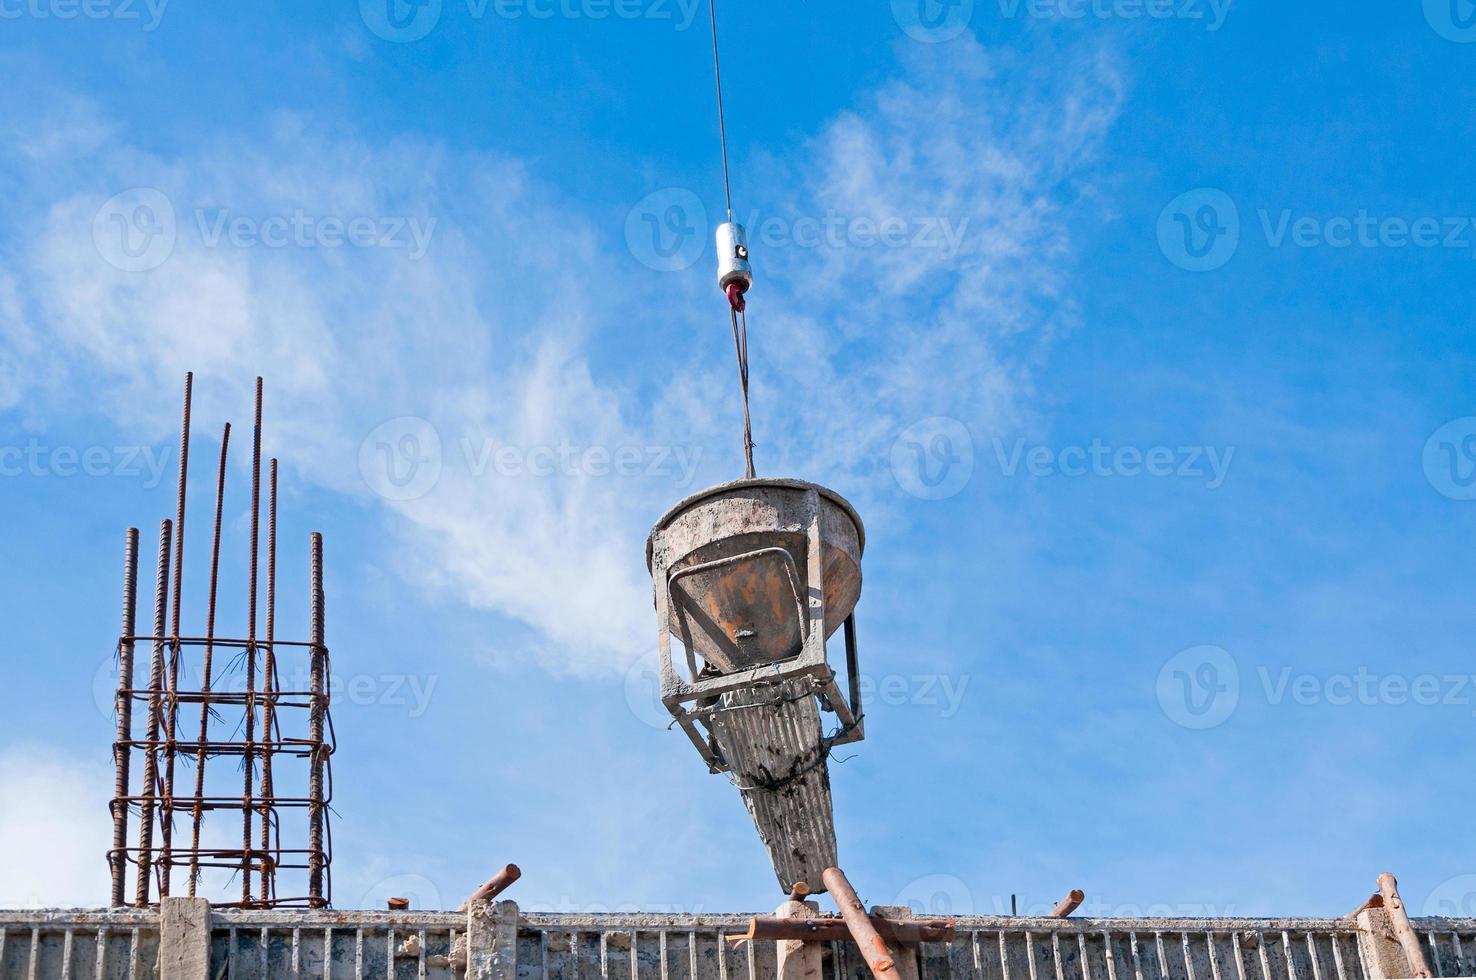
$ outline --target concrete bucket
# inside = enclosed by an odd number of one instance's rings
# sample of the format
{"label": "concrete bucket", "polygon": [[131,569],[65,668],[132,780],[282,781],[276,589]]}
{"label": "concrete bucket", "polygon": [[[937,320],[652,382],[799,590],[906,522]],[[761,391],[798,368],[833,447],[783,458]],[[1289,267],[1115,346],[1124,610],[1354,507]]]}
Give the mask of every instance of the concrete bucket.
{"label": "concrete bucket", "polygon": [[683,500],[660,520],[648,539],[648,565],[654,572],[657,553],[667,571],[670,590],[669,630],[713,671],[726,673],[798,657],[808,628],[804,584],[808,567],[809,497],[818,497],[824,588],[824,637],[832,635],[852,613],[861,591],[860,559],[865,537],[859,518],[845,500],[827,489],[798,481],[744,480],[712,488]]}
{"label": "concrete bucket", "polygon": [[[837,861],[827,760],[832,746],[862,738],[853,611],[860,596],[864,529],[847,501],[824,487],[797,481],[752,478],[715,487],[683,500],[659,521],[648,539],[647,556],[655,590],[660,642],[663,701],[714,772],[731,771],[771,858],[782,889],[804,880],[814,893],[825,890],[819,874]],[[851,697],[843,697],[827,659],[825,640],[844,625]],[[675,636],[685,651],[686,677],[680,677],[671,659],[670,639]],[[824,732],[823,712],[836,715],[833,733]]]}

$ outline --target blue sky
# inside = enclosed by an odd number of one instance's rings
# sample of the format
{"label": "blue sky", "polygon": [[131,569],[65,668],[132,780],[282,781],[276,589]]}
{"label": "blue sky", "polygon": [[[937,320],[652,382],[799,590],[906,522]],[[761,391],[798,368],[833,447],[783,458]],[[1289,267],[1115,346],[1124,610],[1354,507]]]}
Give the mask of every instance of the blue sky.
{"label": "blue sky", "polygon": [[[758,282],[749,300],[758,471],[821,481],[851,498],[868,524],[860,632],[869,736],[832,765],[842,862],[867,899],[945,911],[1039,910],[1080,886],[1092,914],[1335,914],[1355,907],[1391,869],[1417,911],[1476,914],[1476,863],[1461,831],[1476,801],[1470,774],[1476,441],[1471,318],[1476,202],[1470,185],[1476,31],[1470,0],[1281,4],[1267,0],[917,1],[847,5],[720,2],[736,209],[750,227]],[[210,474],[221,422],[234,422],[221,629],[243,630],[251,383],[266,377],[266,452],[283,460],[281,636],[306,631],[306,532],[324,532],[336,693],[335,904],[375,907],[393,893],[449,908],[507,860],[526,872],[510,896],[532,908],[710,911],[772,907],[780,896],[737,793],[662,724],[650,682],[655,632],[642,551],[648,526],[676,498],[741,474],[738,391],[708,237],[722,205],[704,8],[689,0],[393,0],[224,7],[176,0],[0,0],[0,448],[8,700],[0,721],[0,837],[38,842],[0,854],[0,904],[104,903],[112,664],[123,528],[142,527],[147,583],[159,519],[170,515],[180,379],[196,371],[196,434],[185,619],[203,623]]]}

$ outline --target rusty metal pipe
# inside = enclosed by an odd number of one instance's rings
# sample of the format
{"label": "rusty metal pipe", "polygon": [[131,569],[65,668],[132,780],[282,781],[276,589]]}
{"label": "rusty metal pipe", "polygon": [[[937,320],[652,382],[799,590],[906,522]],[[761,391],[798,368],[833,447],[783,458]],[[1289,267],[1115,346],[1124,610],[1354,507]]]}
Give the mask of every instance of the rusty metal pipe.
{"label": "rusty metal pipe", "polygon": [[481,886],[458,907],[457,912],[465,912],[472,903],[479,901],[490,901],[503,892],[521,877],[522,872],[516,864],[508,864]]}
{"label": "rusty metal pipe", "polygon": [[1397,880],[1391,872],[1383,872],[1378,879],[1384,908],[1396,937],[1403,949],[1413,977],[1428,978],[1432,976],[1418,937],[1411,924],[1403,902],[1397,891]]}
{"label": "rusty metal pipe", "polygon": [[840,913],[863,957],[877,980],[891,980],[897,976],[896,968],[885,943],[872,923],[849,881],[838,867],[829,867],[822,872],[822,881],[837,903]]}
{"label": "rusty metal pipe", "polygon": [[1067,896],[1057,903],[1050,914],[1051,917],[1063,919],[1068,917],[1077,910],[1084,900],[1085,894],[1081,889],[1072,889]]}
{"label": "rusty metal pipe", "polygon": [[[839,941],[854,941],[848,922],[841,918],[814,917],[802,919],[771,916],[751,917],[747,932],[728,936],[729,942],[759,940],[824,942]],[[868,916],[871,926],[884,941],[896,944],[913,944],[925,942],[950,942],[956,937],[956,925],[949,920],[937,919],[893,920],[875,916]]]}

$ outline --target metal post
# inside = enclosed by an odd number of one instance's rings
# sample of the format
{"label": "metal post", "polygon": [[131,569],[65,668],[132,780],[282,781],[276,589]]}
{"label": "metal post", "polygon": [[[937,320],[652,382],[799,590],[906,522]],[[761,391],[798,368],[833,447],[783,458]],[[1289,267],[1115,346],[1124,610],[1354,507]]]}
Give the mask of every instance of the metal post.
{"label": "metal post", "polygon": [[136,617],[137,559],[139,532],[137,528],[128,528],[125,535],[125,546],[121,629],[118,647],[119,676],[115,702],[117,733],[114,745],[115,787],[112,811],[114,825],[113,846],[108,855],[112,873],[111,886],[111,906],[124,906],[125,881],[127,858],[127,841],[131,715]]}
{"label": "metal post", "polygon": [[145,761],[139,829],[139,854],[134,905],[141,907],[149,905],[150,891],[149,879],[152,868],[152,852],[158,773],[159,738],[162,709],[162,689],[164,681],[164,645],[169,597],[172,521],[166,519],[161,522],[156,568],[154,621],[145,746]]}
{"label": "metal post", "polygon": [[309,899],[314,908],[326,905],[323,888],[324,852],[323,848],[324,802],[324,725],[327,651],[324,645],[324,603],[322,557],[322,534],[313,531],[310,536],[311,689],[310,739],[312,756],[311,761],[309,819]]}

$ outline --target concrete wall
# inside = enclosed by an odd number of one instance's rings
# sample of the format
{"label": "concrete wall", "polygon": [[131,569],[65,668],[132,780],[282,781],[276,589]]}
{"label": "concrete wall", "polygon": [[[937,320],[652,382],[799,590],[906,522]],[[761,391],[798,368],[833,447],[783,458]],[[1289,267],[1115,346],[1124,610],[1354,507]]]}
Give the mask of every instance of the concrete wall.
{"label": "concrete wall", "polygon": [[[474,978],[478,980],[777,980],[775,943],[729,945],[720,937],[746,928],[747,915],[584,915],[523,913],[510,901],[459,914],[443,912],[252,912],[174,908],[166,912],[0,912],[0,978],[32,980],[59,978],[245,978]],[[958,936],[951,944],[925,944],[917,950],[920,980],[1380,980],[1409,974],[1402,954],[1376,919],[1360,925],[1347,919],[1217,920],[1136,919],[1114,920],[965,917],[956,919]],[[1416,919],[1414,923],[1435,977],[1476,976],[1476,919]],[[870,980],[864,965],[849,944],[835,943],[822,948],[824,980]]]}

